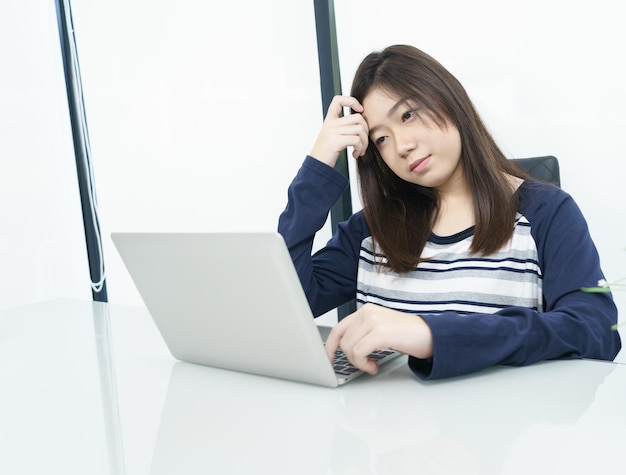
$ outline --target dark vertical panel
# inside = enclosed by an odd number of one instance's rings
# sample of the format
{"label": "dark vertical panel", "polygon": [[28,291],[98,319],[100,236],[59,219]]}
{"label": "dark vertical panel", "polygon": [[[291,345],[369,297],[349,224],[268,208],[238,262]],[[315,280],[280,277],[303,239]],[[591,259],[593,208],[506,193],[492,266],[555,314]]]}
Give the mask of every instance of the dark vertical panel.
{"label": "dark vertical panel", "polygon": [[[334,0],[314,0],[320,79],[321,92],[324,118],[334,96],[341,94],[341,84],[338,54],[334,7]],[[335,231],[338,223],[347,219],[352,213],[352,206],[349,186],[332,208],[330,213],[332,230]],[[340,155],[335,168],[349,179],[349,174],[346,150],[344,150]],[[356,307],[354,300],[339,307],[338,312],[339,319],[355,311]]]}
{"label": "dark vertical panel", "polygon": [[104,275],[104,266],[95,192],[91,167],[89,142],[78,59],[77,55],[72,16],[69,0],[56,0],[57,17],[69,110],[77,171],[83,221],[89,263],[93,301],[107,302],[106,282]]}

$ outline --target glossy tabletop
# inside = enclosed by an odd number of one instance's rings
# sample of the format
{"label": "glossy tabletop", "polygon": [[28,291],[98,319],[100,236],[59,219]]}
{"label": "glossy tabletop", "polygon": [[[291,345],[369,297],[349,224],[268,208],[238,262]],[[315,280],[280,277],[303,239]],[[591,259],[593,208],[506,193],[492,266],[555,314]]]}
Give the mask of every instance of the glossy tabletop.
{"label": "glossy tabletop", "polygon": [[176,362],[172,358],[145,309],[75,300],[57,300],[0,312],[0,473],[13,474],[382,474],[589,474],[624,473],[626,469],[626,365],[585,360],[547,362],[524,368],[499,367],[475,375],[438,382],[421,382],[407,369],[404,357],[376,377],[364,376],[336,390]]}

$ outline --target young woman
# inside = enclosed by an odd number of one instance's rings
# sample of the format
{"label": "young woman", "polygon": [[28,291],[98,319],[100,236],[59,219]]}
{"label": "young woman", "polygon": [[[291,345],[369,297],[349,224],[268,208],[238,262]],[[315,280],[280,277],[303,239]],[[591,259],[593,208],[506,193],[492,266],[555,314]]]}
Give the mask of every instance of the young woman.
{"label": "young woman", "polygon": [[[584,218],[572,198],[559,188],[532,180],[512,165],[495,143],[458,80],[437,61],[412,46],[398,45],[367,55],[356,72],[350,96],[338,96],[333,99],[315,145],[290,186],[288,204],[280,218],[278,230],[285,239],[314,314],[318,316],[356,297],[358,310],[340,321],[333,329],[325,345],[330,359],[339,346],[354,365],[374,375],[379,368],[368,356],[375,349],[392,348],[408,355],[410,368],[421,378],[432,379],[468,374],[497,364],[524,365],[553,358],[590,358],[612,360],[621,348],[620,335],[610,327],[617,322],[617,311],[610,293],[581,293],[581,287],[594,286],[603,278],[598,255]],[[333,168],[341,150],[352,146],[357,165],[363,209],[341,224],[327,246],[311,256],[314,236],[324,224],[330,209],[348,184],[344,177]]]}

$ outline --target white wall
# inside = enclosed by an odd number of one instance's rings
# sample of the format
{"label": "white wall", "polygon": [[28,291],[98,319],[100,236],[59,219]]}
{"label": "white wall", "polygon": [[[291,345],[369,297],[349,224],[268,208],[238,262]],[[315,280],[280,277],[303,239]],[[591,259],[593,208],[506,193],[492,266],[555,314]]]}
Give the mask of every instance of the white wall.
{"label": "white wall", "polygon": [[63,296],[90,299],[91,295],[74,155],[69,118],[54,1],[46,0],[3,0],[0,18],[0,62],[2,66],[0,77],[0,259],[0,309]]}
{"label": "white wall", "polygon": [[[285,203],[287,186],[315,138],[322,118],[312,1],[277,0],[228,2],[144,0],[72,0],[84,87],[107,267],[109,298],[113,303],[141,303],[108,237],[111,232],[129,230],[272,230]],[[609,279],[626,276],[626,227],[623,222],[626,187],[622,185],[621,162],[626,156],[622,135],[626,127],[626,70],[622,56],[626,37],[615,1],[530,0],[504,3],[493,0],[432,2],[355,0],[335,0],[343,91],[349,92],[352,72],[366,53],[393,43],[410,42],[436,57],[461,79],[502,148],[512,157],[552,154],[560,159],[563,187],[573,195],[587,217]],[[6,224],[0,248],[0,307],[61,295],[90,297],[88,278],[53,2],[11,0],[0,18],[3,70],[0,80],[0,118],[2,122],[0,211]],[[626,313],[626,292],[615,294],[622,313]]]}
{"label": "white wall", "polygon": [[85,95],[104,240],[110,302],[142,304],[109,236],[114,231],[210,231],[275,230],[279,215],[286,203],[286,189],[313,143],[322,120],[313,2],[278,0],[231,2],[208,2],[204,0],[98,1],[72,0]]}

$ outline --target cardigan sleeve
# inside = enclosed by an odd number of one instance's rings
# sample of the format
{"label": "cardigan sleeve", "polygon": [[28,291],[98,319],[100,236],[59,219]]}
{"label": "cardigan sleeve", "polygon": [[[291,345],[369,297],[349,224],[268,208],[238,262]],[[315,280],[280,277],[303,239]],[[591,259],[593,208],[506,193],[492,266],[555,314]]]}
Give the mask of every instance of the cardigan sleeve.
{"label": "cardigan sleeve", "polygon": [[360,212],[339,224],[333,236],[323,248],[312,255],[315,234],[323,227],[331,208],[348,185],[348,181],[341,173],[308,155],[288,189],[288,204],[279,218],[278,231],[284,238],[314,316],[318,316],[349,301],[355,297],[360,243],[367,230],[364,220]]}
{"label": "cardigan sleeve", "polygon": [[410,366],[420,378],[435,379],[471,373],[498,364],[521,366],[548,359],[565,358],[587,358],[613,360],[621,348],[620,335],[610,327],[617,322],[617,309],[610,293],[584,293],[580,287],[596,286],[599,279],[604,278],[598,253],[590,235],[586,221],[572,198],[560,189],[525,183],[524,187],[537,188],[527,192],[521,207],[532,227],[532,233],[536,243],[543,280],[544,313],[526,308],[510,307],[491,314],[473,314],[461,316],[453,312],[424,317],[432,330],[434,347],[433,358],[427,360],[409,359]]}

